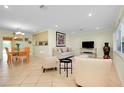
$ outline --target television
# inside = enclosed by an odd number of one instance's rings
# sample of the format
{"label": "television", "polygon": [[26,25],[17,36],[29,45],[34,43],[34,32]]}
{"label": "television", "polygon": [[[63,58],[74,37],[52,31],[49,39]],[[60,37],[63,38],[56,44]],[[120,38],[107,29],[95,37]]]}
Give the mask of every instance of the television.
{"label": "television", "polygon": [[94,48],[94,41],[85,41],[83,42],[82,43],[82,48]]}

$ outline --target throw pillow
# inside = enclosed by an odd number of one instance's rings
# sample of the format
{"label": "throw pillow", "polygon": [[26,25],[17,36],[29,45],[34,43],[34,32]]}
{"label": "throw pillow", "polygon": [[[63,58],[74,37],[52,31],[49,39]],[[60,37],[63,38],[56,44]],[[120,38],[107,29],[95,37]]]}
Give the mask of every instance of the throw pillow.
{"label": "throw pillow", "polygon": [[69,49],[70,48],[67,48],[67,52],[70,52]]}
{"label": "throw pillow", "polygon": [[57,50],[60,54],[61,52],[61,51],[58,47]]}
{"label": "throw pillow", "polygon": [[63,53],[63,49],[61,48],[60,47],[61,53]]}

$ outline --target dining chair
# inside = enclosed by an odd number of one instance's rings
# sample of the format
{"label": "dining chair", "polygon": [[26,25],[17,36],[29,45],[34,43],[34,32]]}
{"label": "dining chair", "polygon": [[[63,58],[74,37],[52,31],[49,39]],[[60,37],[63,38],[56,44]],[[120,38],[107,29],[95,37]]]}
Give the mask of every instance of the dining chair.
{"label": "dining chair", "polygon": [[29,47],[25,47],[27,48],[20,48],[18,55],[16,56],[17,60],[17,62],[21,62],[20,61],[24,62],[25,59],[26,63],[29,63],[29,51],[30,51]]}
{"label": "dining chair", "polygon": [[13,62],[15,58],[16,60],[17,53],[14,51],[16,51],[16,47],[12,47],[11,50],[12,56],[12,60]]}
{"label": "dining chair", "polygon": [[23,62],[25,58],[25,49],[24,48],[20,48],[18,52],[16,52],[16,61],[19,62]]}
{"label": "dining chair", "polygon": [[6,47],[5,48],[7,56],[7,63],[10,64],[12,63],[12,53],[8,51],[10,50]]}
{"label": "dining chair", "polygon": [[27,63],[29,63],[29,61],[30,49],[29,47],[26,47],[25,50],[26,62]]}
{"label": "dining chair", "polygon": [[[16,47],[12,47],[11,50],[12,54],[13,53],[16,51]],[[14,53],[13,56],[15,55]]]}

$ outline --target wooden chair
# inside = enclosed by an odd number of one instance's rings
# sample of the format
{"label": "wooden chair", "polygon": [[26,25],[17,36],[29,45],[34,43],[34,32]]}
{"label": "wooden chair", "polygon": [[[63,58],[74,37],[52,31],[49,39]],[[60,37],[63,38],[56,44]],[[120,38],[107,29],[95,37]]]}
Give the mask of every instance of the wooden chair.
{"label": "wooden chair", "polygon": [[10,64],[12,63],[12,55],[13,57],[12,53],[10,53],[8,48],[7,47],[5,48],[7,55],[7,63]]}
{"label": "wooden chair", "polygon": [[17,54],[15,53],[16,49],[16,47],[12,47],[11,50],[12,56],[12,60],[13,62],[15,58],[16,59]]}
{"label": "wooden chair", "polygon": [[14,53],[16,49],[14,46],[13,48],[12,46],[11,51],[13,54],[14,57],[15,55]]}
{"label": "wooden chair", "polygon": [[25,59],[26,63],[29,63],[29,52],[30,50],[27,46],[26,48],[22,48],[20,49],[18,54],[16,58],[17,58],[17,62],[22,61],[24,61]]}
{"label": "wooden chair", "polygon": [[30,48],[28,47],[26,47],[25,50],[26,62],[26,63],[30,63],[29,62],[30,50]]}
{"label": "wooden chair", "polygon": [[11,48],[12,58],[13,56],[12,61],[15,61],[15,59],[18,63],[20,60],[19,52],[16,51],[16,47],[13,47]]}
{"label": "wooden chair", "polygon": [[24,48],[21,48],[21,50],[20,48],[18,52],[16,52],[16,61],[19,62],[23,62],[25,57],[25,53]]}

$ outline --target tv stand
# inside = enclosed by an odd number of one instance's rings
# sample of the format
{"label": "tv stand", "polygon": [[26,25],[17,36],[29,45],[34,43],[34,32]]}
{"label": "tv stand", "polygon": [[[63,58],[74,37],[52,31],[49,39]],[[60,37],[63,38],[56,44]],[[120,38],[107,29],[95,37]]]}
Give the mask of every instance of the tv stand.
{"label": "tv stand", "polygon": [[97,51],[96,50],[98,49],[94,48],[81,48],[80,51],[81,56],[83,54],[88,55],[90,57],[97,57]]}

